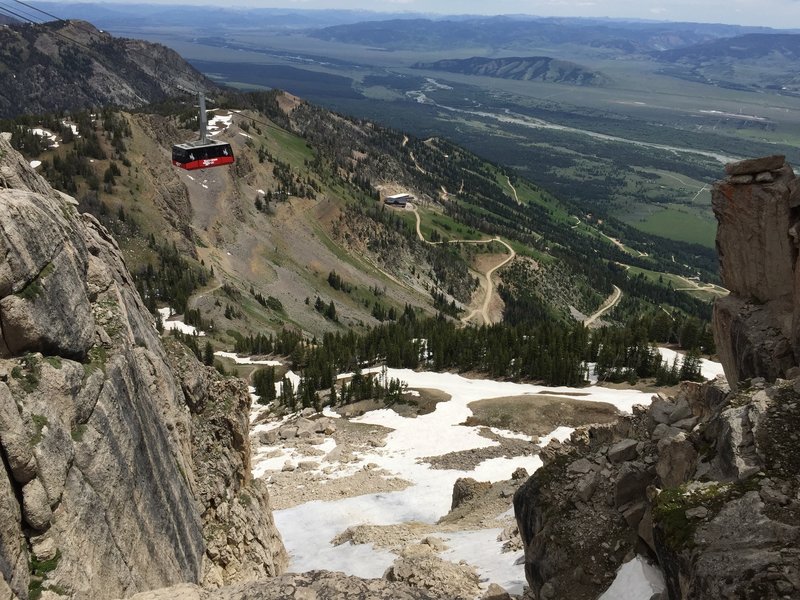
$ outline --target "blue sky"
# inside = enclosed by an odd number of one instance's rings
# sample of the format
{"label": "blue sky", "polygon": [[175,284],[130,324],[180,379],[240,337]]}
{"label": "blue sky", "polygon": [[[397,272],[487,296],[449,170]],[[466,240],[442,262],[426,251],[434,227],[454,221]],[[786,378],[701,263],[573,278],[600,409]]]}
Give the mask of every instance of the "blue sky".
{"label": "blue sky", "polygon": [[[679,21],[730,23],[746,25],[763,25],[784,28],[800,28],[800,0],[537,0],[533,1],[517,0],[386,0],[379,2],[367,0],[225,0],[224,6],[254,6],[276,8],[333,9],[360,9],[398,12],[403,11],[448,14],[505,14],[518,13],[545,16],[610,17]],[[221,5],[218,0],[110,0],[115,2],[138,3],[145,2],[163,4]]]}

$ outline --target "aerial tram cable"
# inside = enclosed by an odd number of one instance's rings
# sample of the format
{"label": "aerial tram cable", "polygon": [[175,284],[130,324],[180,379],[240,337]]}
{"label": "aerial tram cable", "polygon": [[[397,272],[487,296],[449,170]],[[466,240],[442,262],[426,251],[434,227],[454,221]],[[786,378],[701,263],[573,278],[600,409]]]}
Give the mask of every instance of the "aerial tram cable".
{"label": "aerial tram cable", "polygon": [[[63,23],[67,23],[67,20],[40,9],[22,0],[12,0],[16,3],[30,8],[48,17]],[[283,132],[284,130],[275,124],[238,113],[237,114],[243,118],[276,130]],[[199,90],[186,88],[176,84],[176,89],[192,94],[200,94]],[[72,42],[88,50],[92,50],[91,48],[77,41],[62,35],[58,36]],[[129,49],[130,53],[138,54],[151,61],[154,60],[154,58],[134,49]],[[36,22],[25,19],[32,23]]]}
{"label": "aerial tram cable", "polygon": [[29,13],[21,9],[17,8],[13,8],[9,7],[6,3],[0,3],[1,6],[2,4],[5,8],[0,9],[8,14],[13,16],[18,19],[25,21],[29,21],[34,22],[33,19],[38,19],[42,18],[37,16]]}
{"label": "aerial tram cable", "polygon": [[64,20],[52,14],[47,12],[21,0],[12,0],[15,2],[28,8],[38,12],[58,21],[64,21]]}

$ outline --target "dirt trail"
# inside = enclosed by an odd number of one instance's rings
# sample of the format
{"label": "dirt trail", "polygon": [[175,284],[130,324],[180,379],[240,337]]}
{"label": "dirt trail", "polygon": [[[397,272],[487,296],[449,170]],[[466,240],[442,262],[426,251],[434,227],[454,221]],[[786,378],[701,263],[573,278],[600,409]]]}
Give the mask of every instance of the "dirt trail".
{"label": "dirt trail", "polygon": [[[421,167],[412,151],[409,150],[409,156],[414,164],[416,168],[419,172],[423,174],[427,174],[427,172]],[[409,141],[408,136],[403,135],[403,141],[401,147],[404,148],[406,147]]]}
{"label": "dirt trail", "polygon": [[723,296],[727,295],[731,292],[724,287],[711,283],[706,283],[692,280],[680,275],[679,278],[680,279],[687,284],[687,287],[682,287],[674,288],[678,291],[702,291],[714,293]]}
{"label": "dirt trail", "polygon": [[[465,324],[479,314],[482,318],[484,324],[489,324],[490,320],[488,312],[494,292],[494,285],[492,280],[492,276],[496,271],[509,263],[516,257],[516,253],[510,245],[498,237],[475,240],[450,240],[446,243],[453,244],[478,244],[496,242],[500,243],[508,249],[509,255],[496,265],[487,271],[484,275],[486,282],[486,293],[484,301],[481,308],[476,309],[460,320]],[[430,245],[440,245],[446,242],[432,242],[425,239],[421,231],[421,218],[415,206],[409,204],[410,210],[414,211],[416,222],[416,230],[418,238],[423,242]]]}
{"label": "dirt trail", "polygon": [[601,235],[610,241],[615,245],[621,250],[626,253],[634,256],[638,255],[640,258],[649,256],[648,254],[632,248],[628,248],[621,243],[618,239],[610,237],[601,231],[598,231]]}
{"label": "dirt trail", "polygon": [[512,191],[517,204],[521,205],[522,204],[518,196],[517,190],[510,180],[510,177],[507,176],[507,180],[508,184]]}
{"label": "dirt trail", "polygon": [[618,304],[622,297],[622,291],[617,286],[613,286],[615,291],[604,301],[599,310],[587,318],[583,323],[585,326],[589,326],[602,316],[604,314],[609,311]]}

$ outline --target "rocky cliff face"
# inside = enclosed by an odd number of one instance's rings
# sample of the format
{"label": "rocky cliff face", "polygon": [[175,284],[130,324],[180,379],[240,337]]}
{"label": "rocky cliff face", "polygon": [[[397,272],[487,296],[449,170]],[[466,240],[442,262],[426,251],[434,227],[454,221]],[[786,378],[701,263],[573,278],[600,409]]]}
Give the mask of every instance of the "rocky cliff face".
{"label": "rocky cliff face", "polygon": [[715,183],[712,199],[714,212],[719,222],[717,241],[723,284],[732,294],[716,302],[714,312],[714,330],[717,347],[728,380],[735,389],[739,381],[753,377],[764,377],[769,381],[786,376],[789,369],[797,364],[800,357],[800,272],[797,267],[800,244],[800,181],[781,155],[727,165],[728,179]]}
{"label": "rocky cliff face", "polygon": [[0,139],[0,457],[0,597],[26,599],[48,588],[51,594],[79,598],[123,597],[145,590],[185,582],[217,585],[281,573],[288,560],[272,521],[267,491],[250,477],[247,426],[249,399],[244,383],[221,379],[174,345],[164,350],[151,318],[137,294],[116,243],[93,217],[78,214],[73,200],[52,190],[6,143]]}
{"label": "rocky cliff face", "polygon": [[798,294],[796,282],[797,180],[781,156],[728,165],[728,179],[714,186],[714,209],[720,223],[718,239],[723,278],[732,295],[716,302],[714,318],[715,337],[733,392],[724,381],[684,385],[674,399],[656,396],[648,409],[638,408],[614,425],[579,429],[565,445],[553,443],[541,454],[545,464],[515,495],[514,506],[526,557],[526,576],[536,599],[595,599],[610,583],[618,566],[638,553],[662,567],[669,599],[767,598],[800,598],[800,447],[797,430],[800,425],[800,371],[796,357]]}
{"label": "rocky cliff face", "polygon": [[36,114],[114,105],[132,108],[163,100],[178,93],[179,88],[208,91],[217,88],[214,84],[188,64],[174,51],[161,45],[132,39],[116,38],[86,22],[73,20],[50,22],[36,25],[22,24],[0,28],[0,117],[11,117],[21,114]]}

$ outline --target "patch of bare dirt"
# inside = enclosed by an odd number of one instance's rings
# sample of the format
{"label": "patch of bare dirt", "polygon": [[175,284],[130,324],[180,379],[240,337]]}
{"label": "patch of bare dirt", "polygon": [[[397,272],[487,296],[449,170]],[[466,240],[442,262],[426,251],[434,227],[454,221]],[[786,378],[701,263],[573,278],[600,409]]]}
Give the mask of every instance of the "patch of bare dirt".
{"label": "patch of bare dirt", "polygon": [[[279,510],[292,507],[314,500],[333,500],[373,493],[399,491],[411,485],[408,481],[396,477],[372,464],[363,465],[354,472],[346,475],[335,477],[330,476],[348,470],[359,460],[357,455],[371,449],[384,446],[386,437],[391,430],[384,427],[351,422],[346,419],[334,419],[335,431],[327,436],[336,442],[336,447],[326,454],[316,447],[324,438],[306,437],[297,437],[279,440],[279,445],[285,449],[296,450],[303,458],[296,461],[288,459],[283,471],[268,471],[265,476],[274,509]],[[259,442],[270,443],[265,438],[272,434],[259,434]]]}
{"label": "patch of bare dirt", "polygon": [[324,465],[324,457],[322,462],[307,461],[291,472],[270,473],[268,484],[273,510],[280,510],[289,508],[312,501],[332,501],[359,495],[400,491],[410,486],[411,482],[395,477],[391,477],[389,473],[372,465],[367,465],[355,474],[334,479],[327,479],[324,473],[305,471]]}
{"label": "patch of bare dirt", "polygon": [[[399,402],[389,407],[403,417],[414,418],[420,415],[428,414],[434,411],[439,402],[445,402],[450,400],[451,396],[443,391],[430,388],[412,388],[403,397],[403,402]],[[366,400],[335,408],[337,413],[344,417],[350,418],[362,415],[369,411],[382,409],[387,407],[383,402],[374,400]]]}
{"label": "patch of bare dirt", "polygon": [[482,400],[470,403],[469,407],[474,414],[466,420],[466,425],[481,425],[522,432],[532,436],[544,436],[560,426],[574,427],[597,423],[609,423],[615,421],[620,413],[612,404],[579,400],[563,397],[537,394]]}
{"label": "patch of bare dirt", "polygon": [[499,445],[481,448],[469,449],[421,459],[436,469],[471,471],[487,459],[500,458],[510,458],[518,456],[529,456],[538,453],[540,449],[534,442],[530,441],[500,436],[493,433],[487,428],[483,428],[480,432],[481,436],[494,440]]}

